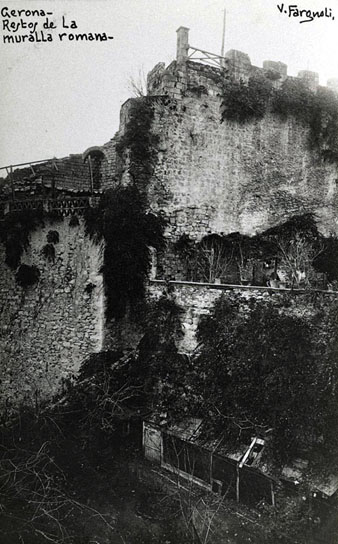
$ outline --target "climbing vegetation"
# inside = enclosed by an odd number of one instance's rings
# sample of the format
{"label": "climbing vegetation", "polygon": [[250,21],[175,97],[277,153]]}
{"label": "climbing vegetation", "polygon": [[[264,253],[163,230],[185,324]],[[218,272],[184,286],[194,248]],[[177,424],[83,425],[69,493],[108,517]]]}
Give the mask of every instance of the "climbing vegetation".
{"label": "climbing vegetation", "polygon": [[16,281],[21,287],[26,288],[31,286],[37,283],[40,277],[40,273],[39,269],[35,266],[25,265],[27,264],[21,264],[18,269],[15,276]]}
{"label": "climbing vegetation", "polygon": [[310,149],[318,151],[323,159],[332,162],[338,162],[338,98],[335,92],[323,87],[318,87],[317,92],[312,92],[301,79],[287,78],[277,89],[273,86],[271,78],[260,75],[253,75],[246,83],[242,80],[228,80],[223,83],[221,114],[222,119],[244,123],[263,118],[266,112],[270,111],[285,121],[289,115],[309,127],[309,133],[308,144]]}
{"label": "climbing vegetation", "polygon": [[23,252],[29,247],[30,234],[39,227],[43,225],[43,220],[44,216],[42,210],[29,210],[29,209],[16,212],[7,213],[0,225],[0,241],[5,244],[6,256],[5,262],[13,271],[19,266]]}
{"label": "climbing vegetation", "polygon": [[151,257],[149,247],[160,249],[164,243],[163,235],[164,223],[162,219],[147,211],[145,198],[135,185],[127,187],[119,187],[104,193],[97,209],[89,209],[85,215],[86,230],[91,237],[104,239],[105,243],[102,268],[106,297],[106,310],[108,318],[121,318],[125,313],[128,302],[132,305],[143,299],[145,292],[145,283],[150,269]]}
{"label": "climbing vegetation", "polygon": [[[5,262],[12,270],[16,270],[20,263],[24,251],[28,249],[30,242],[30,236],[33,231],[45,225],[45,220],[53,221],[62,221],[63,217],[56,213],[52,212],[51,213],[45,212],[41,209],[32,210],[30,209],[23,210],[9,213],[5,215],[4,219],[0,224],[0,242],[5,245],[6,253]],[[57,231],[50,230],[47,236],[48,243],[58,243],[53,240],[59,240],[59,235]]]}
{"label": "climbing vegetation", "polygon": [[223,93],[223,100],[221,108],[222,115],[222,119],[243,123],[257,119],[261,119],[264,115],[267,109],[268,103],[271,96],[273,87],[269,80],[261,76],[252,76],[247,83],[242,80],[231,80],[224,84]]}
{"label": "climbing vegetation", "polygon": [[139,190],[145,189],[149,183],[149,179],[153,172],[156,159],[156,147],[160,137],[151,130],[154,117],[154,110],[152,102],[148,97],[143,97],[139,99],[133,99],[130,106],[129,118],[125,130],[116,147],[116,150],[121,159],[126,157],[126,152],[128,152],[128,172],[132,180],[139,188]]}
{"label": "climbing vegetation", "polygon": [[54,244],[59,243],[59,235],[58,231],[54,230],[49,230],[46,237],[48,243],[50,244]]}
{"label": "climbing vegetation", "polygon": [[164,248],[164,239],[163,235],[165,223],[162,217],[156,216],[150,212],[146,192],[156,162],[156,145],[159,138],[151,130],[154,113],[152,102],[145,97],[131,101],[128,121],[125,130],[116,147],[117,154],[126,161],[131,182],[127,187],[120,186],[106,192],[102,197],[97,209],[89,209],[85,215],[86,230],[90,236],[104,239],[105,245],[102,270],[106,295],[106,313],[108,318],[120,318],[124,316],[128,303],[134,305],[145,297],[145,282],[149,273],[151,260],[150,247],[158,250]]}

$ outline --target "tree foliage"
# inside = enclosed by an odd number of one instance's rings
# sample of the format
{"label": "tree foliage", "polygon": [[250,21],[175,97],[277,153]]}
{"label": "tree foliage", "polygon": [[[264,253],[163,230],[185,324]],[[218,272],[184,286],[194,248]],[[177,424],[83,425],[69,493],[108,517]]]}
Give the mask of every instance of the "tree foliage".
{"label": "tree foliage", "polygon": [[[249,300],[247,307],[237,298],[231,300],[224,297],[217,301],[211,315],[201,321],[198,334],[201,348],[197,363],[202,380],[203,394],[218,427],[232,423],[232,428],[241,428],[240,422],[244,422],[251,431],[262,427],[273,430],[273,444],[277,458],[284,461],[298,454],[303,449],[312,450],[324,441],[327,453],[333,446],[337,447],[336,440],[332,435],[332,425],[337,418],[336,410],[332,407],[338,403],[337,384],[337,353],[333,344],[325,348],[325,357],[323,361],[323,346],[328,343],[315,334],[315,329],[310,320],[268,302]],[[334,336],[337,343],[337,331]]]}

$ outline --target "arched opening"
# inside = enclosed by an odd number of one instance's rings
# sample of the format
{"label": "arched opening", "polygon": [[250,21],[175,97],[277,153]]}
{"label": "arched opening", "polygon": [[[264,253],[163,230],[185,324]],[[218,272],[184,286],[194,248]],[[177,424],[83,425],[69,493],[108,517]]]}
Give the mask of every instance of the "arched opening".
{"label": "arched opening", "polygon": [[84,162],[88,162],[90,174],[92,192],[100,190],[101,186],[102,178],[102,162],[105,157],[104,153],[100,147],[95,146],[87,149],[83,154],[83,158]]}

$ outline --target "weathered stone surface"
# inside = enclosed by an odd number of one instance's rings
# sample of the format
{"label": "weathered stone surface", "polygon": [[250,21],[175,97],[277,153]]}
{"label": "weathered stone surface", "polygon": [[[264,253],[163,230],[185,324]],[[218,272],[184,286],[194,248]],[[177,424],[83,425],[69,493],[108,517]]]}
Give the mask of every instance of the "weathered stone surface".
{"label": "weathered stone surface", "polygon": [[[66,220],[53,226],[46,224],[44,228],[32,233],[30,246],[21,259],[22,263],[33,264],[39,268],[41,274],[39,283],[25,290],[18,286],[15,281],[15,273],[5,265],[4,247],[0,246],[0,305],[1,309],[0,330],[0,390],[3,401],[9,403],[23,401],[33,402],[35,394],[40,397],[49,396],[56,391],[62,381],[78,371],[79,365],[87,354],[101,350],[104,313],[102,279],[98,272],[101,264],[102,248],[84,236],[84,226],[70,227]],[[55,245],[55,262],[48,262],[41,254],[41,250],[46,242],[46,233],[52,228],[59,232],[60,242]],[[95,288],[89,296],[84,292],[89,274],[94,274],[96,278]],[[73,276],[72,283],[67,280],[66,269]]]}

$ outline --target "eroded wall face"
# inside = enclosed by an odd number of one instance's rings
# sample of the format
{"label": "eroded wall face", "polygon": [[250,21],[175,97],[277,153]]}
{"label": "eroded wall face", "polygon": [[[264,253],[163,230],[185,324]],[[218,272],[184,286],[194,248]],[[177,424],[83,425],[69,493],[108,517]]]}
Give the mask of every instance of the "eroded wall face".
{"label": "eroded wall face", "polygon": [[[328,292],[322,297],[315,298],[311,301],[308,293],[294,295],[292,292],[279,291],[272,292],[261,288],[257,289],[247,289],[239,287],[230,290],[226,290],[199,285],[172,283],[170,297],[182,310],[181,320],[182,334],[177,346],[181,353],[192,353],[198,345],[197,336],[198,325],[203,317],[211,313],[217,300],[222,296],[232,301],[240,299],[243,306],[243,311],[246,312],[248,299],[258,302],[271,302],[285,307],[281,311],[296,317],[307,319],[314,315],[318,310],[320,304],[328,309],[337,302],[337,294]],[[169,296],[164,283],[152,281],[148,288],[148,295],[150,299],[157,300],[162,296]]]}
{"label": "eroded wall face", "polygon": [[[102,256],[102,247],[94,243],[85,235],[83,224],[73,227],[69,226],[69,218],[65,218],[63,222],[50,224],[46,223],[44,228],[32,233],[30,246],[22,257],[21,263],[37,266],[41,274],[39,282],[33,286],[23,289],[15,283],[15,274],[5,263],[5,248],[0,245],[0,374],[1,380],[0,387],[2,402],[12,403],[16,404],[21,401],[33,402],[35,398],[49,397],[58,390],[64,380],[77,372],[82,361],[89,353],[99,351],[103,342],[104,318],[104,303],[102,278],[99,272]],[[59,232],[59,243],[54,244],[55,252],[55,260],[50,262],[41,254],[41,250],[47,242],[46,236],[50,229]]]}
{"label": "eroded wall face", "polygon": [[237,231],[251,235],[284,221],[294,215],[310,212],[316,213],[319,229],[325,234],[338,233],[338,226],[335,210],[338,204],[337,189],[338,174],[336,165],[323,162],[317,154],[308,150],[308,128],[291,117],[285,121],[267,113],[262,120],[243,124],[227,121],[221,122],[220,98],[213,96],[185,96],[180,100],[170,99],[168,104],[156,103],[156,114],[153,130],[160,135],[156,168],[149,193],[149,199],[153,210],[164,210],[170,221],[168,232],[171,237],[178,237],[183,231],[198,239],[209,232],[228,233]]}

